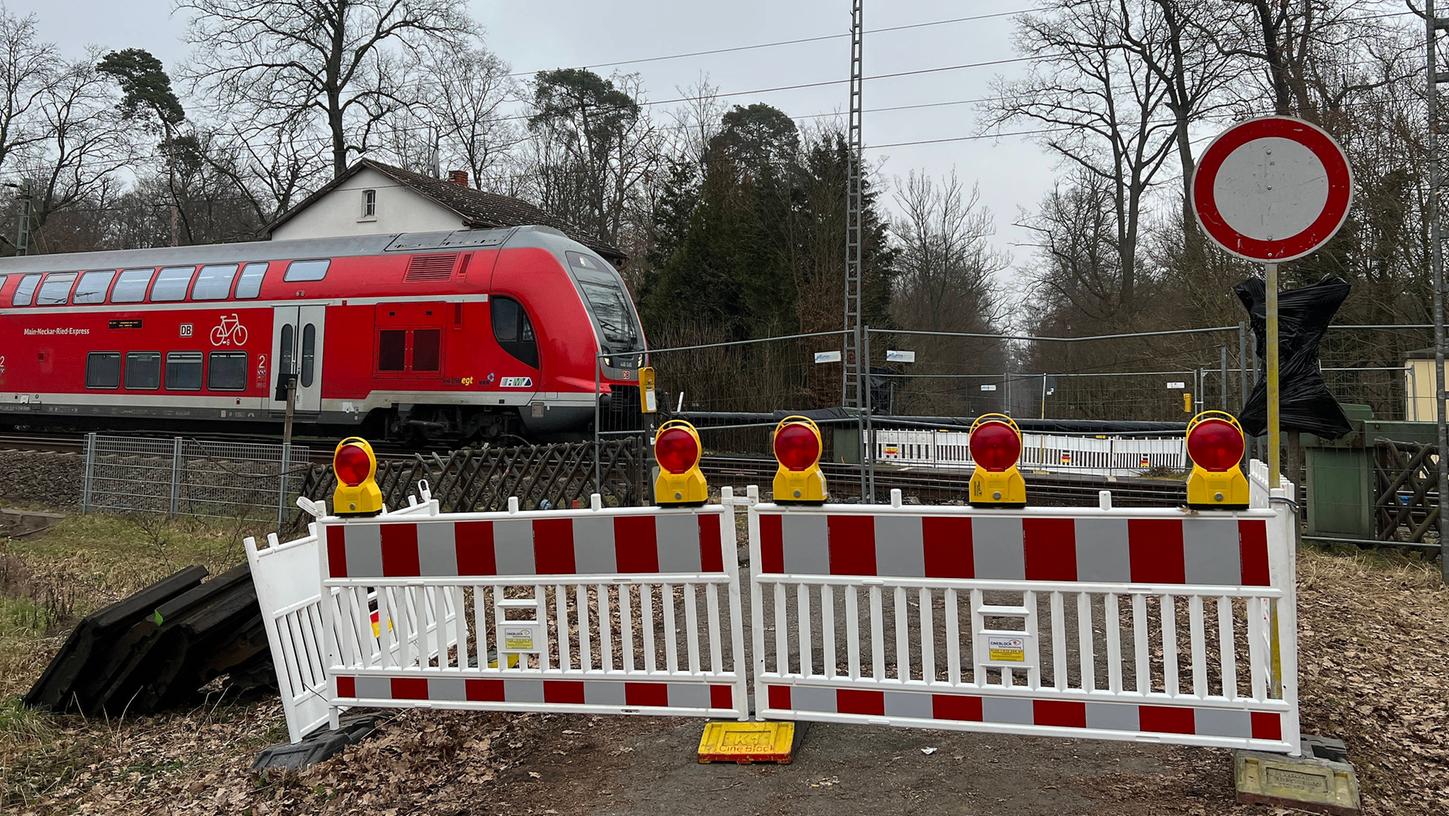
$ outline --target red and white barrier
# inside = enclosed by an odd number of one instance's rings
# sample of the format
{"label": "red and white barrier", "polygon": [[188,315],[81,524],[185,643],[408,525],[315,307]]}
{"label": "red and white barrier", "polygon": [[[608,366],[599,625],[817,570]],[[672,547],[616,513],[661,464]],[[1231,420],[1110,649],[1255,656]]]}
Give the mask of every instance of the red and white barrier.
{"label": "red and white barrier", "polygon": [[[1251,509],[1236,512],[1113,508],[1105,492],[1100,507],[999,509],[903,506],[896,491],[889,505],[782,506],[735,500],[726,487],[721,504],[695,508],[603,508],[597,498],[580,510],[484,513],[441,515],[426,493],[409,508],[371,518],[320,517],[309,537],[260,549],[247,542],[293,740],[352,705],[691,716],[853,722],[1299,752],[1292,485],[1269,491],[1263,466],[1250,464]],[[753,704],[744,664],[744,618],[734,518],[735,507],[748,507]]]}
{"label": "red and white barrier", "polygon": [[[1291,486],[1275,492],[1273,506],[1255,483],[1254,510],[1207,513],[1169,509],[1078,508],[985,509],[901,506],[897,492],[892,505],[756,506],[749,510],[753,660],[757,715],[766,719],[798,719],[1208,745],[1297,753],[1296,651]],[[1272,677],[1275,642],[1282,677]]]}
{"label": "red and white barrier", "polygon": [[[282,543],[275,534],[267,536],[267,547],[259,548],[254,538],[246,537],[244,543],[273,659],[285,719],[290,739],[294,743],[328,722],[329,706],[327,702],[321,596],[320,545],[315,525],[309,525],[308,535]],[[409,506],[389,512],[385,518],[393,519],[440,512],[437,501],[432,499],[424,482],[420,487],[421,500],[411,496]]]}
{"label": "red and white barrier", "polygon": [[[326,622],[329,698],[335,709],[352,705],[655,714],[747,718],[748,703],[742,663],[743,631],[734,522],[729,504],[694,508],[602,508],[596,496],[588,510],[459,514],[402,520],[391,517],[319,520]],[[434,620],[449,614],[448,649],[436,649],[436,636],[415,625],[433,611]]]}

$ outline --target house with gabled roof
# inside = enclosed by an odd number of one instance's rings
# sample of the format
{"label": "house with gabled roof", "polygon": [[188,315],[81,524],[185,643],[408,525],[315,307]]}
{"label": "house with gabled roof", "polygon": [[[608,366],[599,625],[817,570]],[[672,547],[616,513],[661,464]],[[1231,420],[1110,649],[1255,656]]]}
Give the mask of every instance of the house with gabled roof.
{"label": "house with gabled roof", "polygon": [[363,157],[341,174],[281,215],[265,229],[269,238],[276,240],[345,236],[364,234],[422,232],[538,225],[550,227],[587,246],[618,267],[626,258],[622,250],[521,199],[473,189],[467,171],[452,171],[446,179],[434,178]]}

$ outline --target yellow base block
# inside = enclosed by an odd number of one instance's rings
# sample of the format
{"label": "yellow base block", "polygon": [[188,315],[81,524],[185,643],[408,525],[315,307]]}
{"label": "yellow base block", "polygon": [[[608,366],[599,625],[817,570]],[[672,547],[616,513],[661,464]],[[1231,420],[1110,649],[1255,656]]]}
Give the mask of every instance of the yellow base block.
{"label": "yellow base block", "polygon": [[715,721],[706,724],[698,749],[698,762],[703,763],[720,762],[789,764],[792,760],[792,751],[795,732],[795,722],[757,722]]}
{"label": "yellow base block", "polygon": [[1352,766],[1345,762],[1338,762],[1306,756],[1297,758],[1251,751],[1237,751],[1235,759],[1235,770],[1237,797],[1239,802],[1265,804],[1339,816],[1352,816],[1360,812],[1359,786]]}

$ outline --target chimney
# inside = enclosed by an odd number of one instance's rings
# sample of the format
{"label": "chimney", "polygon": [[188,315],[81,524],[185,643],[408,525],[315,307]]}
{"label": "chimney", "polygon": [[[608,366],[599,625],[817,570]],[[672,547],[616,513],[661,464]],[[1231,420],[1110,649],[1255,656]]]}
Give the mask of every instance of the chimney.
{"label": "chimney", "polygon": [[451,170],[448,175],[448,179],[451,183],[466,187],[470,186],[470,181],[469,172],[465,170]]}

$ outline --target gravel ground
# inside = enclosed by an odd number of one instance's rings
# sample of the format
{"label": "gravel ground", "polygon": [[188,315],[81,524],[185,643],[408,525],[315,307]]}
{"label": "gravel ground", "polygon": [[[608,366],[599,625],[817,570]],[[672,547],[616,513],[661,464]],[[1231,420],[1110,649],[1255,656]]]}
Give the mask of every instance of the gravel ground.
{"label": "gravel ground", "polygon": [[[1234,805],[1230,751],[814,724],[792,766],[697,765],[693,758],[701,726],[694,720],[428,712],[405,712],[385,722],[371,740],[302,773],[258,775],[247,770],[257,749],[286,737],[275,701],[237,699],[219,688],[189,711],[137,720],[95,721],[30,713],[15,702],[63,639],[63,625],[29,640],[9,631],[0,691],[0,812],[28,813],[369,813],[648,814],[679,812],[838,814],[1267,814],[1272,809]],[[1344,737],[1361,778],[1365,814],[1449,814],[1449,597],[1435,567],[1403,558],[1309,549],[1300,554],[1301,690],[1304,731]],[[42,578],[53,568],[79,586],[96,586],[102,573],[126,576],[105,585],[112,594],[196,555],[175,545],[135,549],[109,563],[122,531],[83,520],[34,539],[9,543],[7,553]],[[228,561],[219,533],[200,552],[219,568]],[[83,541],[103,533],[105,551],[85,552]]]}

